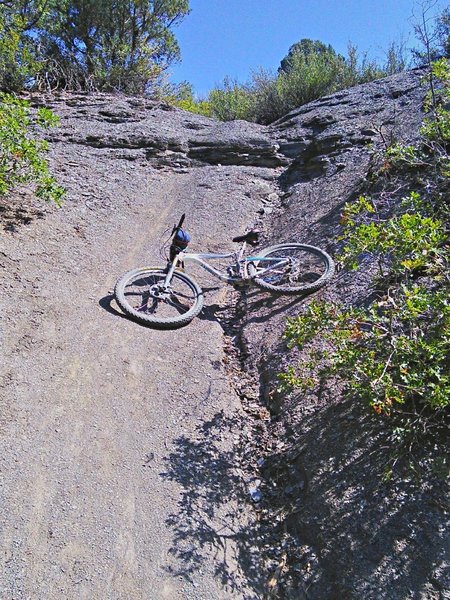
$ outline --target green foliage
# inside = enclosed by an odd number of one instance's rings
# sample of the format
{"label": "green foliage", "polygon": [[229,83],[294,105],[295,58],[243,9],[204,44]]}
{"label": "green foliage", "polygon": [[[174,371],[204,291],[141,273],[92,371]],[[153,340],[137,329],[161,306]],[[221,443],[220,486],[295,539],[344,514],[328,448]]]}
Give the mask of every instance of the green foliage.
{"label": "green foliage", "polygon": [[450,58],[450,8],[445,8],[438,18],[437,23],[437,34],[439,42],[439,47],[442,52],[443,56]]}
{"label": "green foliage", "polygon": [[172,105],[187,111],[205,116],[212,116],[210,103],[206,100],[195,100],[192,87],[188,82],[184,82],[177,84],[168,84],[160,88],[160,96],[162,100]]}
{"label": "green foliage", "polygon": [[0,94],[0,196],[5,196],[16,186],[20,184],[34,184],[37,196],[45,200],[52,200],[59,206],[65,190],[56,183],[55,179],[50,175],[45,157],[48,147],[47,141],[36,139],[33,134],[33,127],[36,125],[42,128],[47,128],[57,123],[57,117],[47,109],[39,108],[35,117],[31,115],[29,104],[10,95]]}
{"label": "green foliage", "polygon": [[399,43],[392,42],[389,46],[386,53],[386,62],[383,68],[383,70],[387,75],[391,75],[402,71],[408,68],[410,62],[406,56],[405,51],[403,44]]}
{"label": "green foliage", "polygon": [[295,67],[296,60],[300,57],[305,61],[308,61],[311,57],[320,56],[333,60],[336,56],[336,52],[331,45],[327,45],[317,40],[303,39],[290,47],[288,53],[281,61],[278,72],[287,74],[292,71]]}
{"label": "green foliage", "polygon": [[[350,45],[347,58],[337,54],[332,47],[319,41],[304,39],[291,47],[287,56],[283,58],[277,74],[261,69],[252,74],[250,82],[241,84],[228,78],[218,87],[211,91],[207,100],[211,115],[221,120],[241,119],[266,124],[273,122],[297,107],[323,96],[347,87],[376,79],[403,69],[406,64],[401,48],[392,44],[389,49],[386,67],[381,67],[374,61],[369,61],[365,55],[359,56],[357,48]],[[190,102],[190,110],[197,112],[196,103]]]}
{"label": "green foliage", "polygon": [[[433,272],[436,263],[440,263],[441,255],[440,249],[446,239],[445,225],[441,222],[420,214],[407,212],[384,220],[373,220],[371,212],[369,217],[358,223],[348,216],[342,239],[347,240],[341,258],[344,264],[352,269],[358,268],[359,258],[364,255],[377,259],[381,275],[385,274],[388,270],[395,275],[399,274],[406,275],[406,272],[418,269],[425,269],[429,272]],[[343,216],[344,222],[349,211],[349,207],[345,206]],[[375,214],[375,219],[379,218],[379,214]]]}
{"label": "green foliage", "polygon": [[245,86],[226,77],[221,86],[211,91],[208,97],[208,102],[210,106],[212,116],[220,120],[225,121],[240,119],[251,120],[251,110],[252,98],[251,91]]}
{"label": "green foliage", "polygon": [[[428,97],[425,108],[432,111],[431,117],[425,118],[422,129],[422,134],[429,139],[446,145],[450,143],[450,66],[447,59],[443,58],[433,63],[431,70],[431,75],[443,85],[443,89]],[[438,100],[435,95],[439,95]]]}
{"label": "green foliage", "polygon": [[317,370],[318,361],[306,362],[298,373],[292,368],[279,377],[284,385],[305,387],[315,385],[322,377],[337,376],[345,382],[347,393],[353,397],[357,396],[368,403],[377,413],[392,416],[396,413],[406,422],[411,415],[413,427],[415,420],[428,431],[430,427],[439,425],[437,418],[450,402],[450,307],[449,300],[450,284],[437,291],[431,290],[422,285],[408,285],[402,285],[373,303],[369,309],[359,308],[342,309],[330,304],[312,302],[303,316],[288,320],[285,337],[289,344],[304,348],[319,332],[328,349],[321,365]]}
{"label": "green foliage", "polygon": [[171,28],[189,12],[188,0],[161,0],[157,2],[118,0],[100,0],[96,2],[85,0],[66,0],[53,5],[41,35],[42,49],[45,59],[45,66],[38,81],[52,89],[77,85],[81,87],[121,91],[133,94],[142,94],[157,80],[168,65],[179,58],[179,48]]}
{"label": "green foliage", "polygon": [[[306,56],[300,53],[294,53],[291,58],[289,71],[280,73],[274,83],[275,94],[279,97],[279,104],[282,108],[281,113],[285,114],[293,108],[304,104],[319,97],[333,92],[340,88],[340,72],[345,67],[342,58],[330,53],[312,53]],[[260,111],[261,115],[258,120],[267,122],[272,119],[266,117],[265,111]]]}
{"label": "green foliage", "polygon": [[[335,377],[341,380],[348,395],[363,400],[392,427],[392,438],[395,444],[406,444],[410,450],[414,444],[423,444],[426,438],[437,440],[443,431],[450,402],[450,255],[449,233],[450,211],[448,200],[448,161],[446,129],[441,126],[449,119],[450,105],[430,103],[430,113],[422,129],[422,142],[416,146],[391,145],[386,151],[385,162],[399,175],[407,173],[412,166],[421,171],[418,179],[427,197],[414,190],[393,204],[387,193],[375,199],[361,196],[354,202],[345,204],[341,220],[343,226],[341,263],[349,269],[359,269],[362,260],[366,264],[379,263],[379,276],[374,280],[377,290],[376,298],[367,306],[342,307],[332,303],[312,301],[300,316],[288,320],[284,336],[290,348],[296,347],[303,352],[300,366],[291,365],[279,376],[281,390],[315,388],[323,378]],[[447,61],[440,61],[433,66],[433,75],[443,83],[443,97],[448,98],[450,83]]]}
{"label": "green foliage", "polygon": [[150,86],[158,82],[161,75],[172,62],[179,59],[179,48],[171,28],[189,12],[189,0],[161,0],[149,2],[145,0],[99,0],[95,2],[88,0],[11,0],[0,4],[0,75],[4,82],[2,87],[3,91],[18,91],[28,82],[40,89],[51,91],[57,89],[84,89],[119,90],[127,93],[140,94],[148,91]]}
{"label": "green foliage", "polygon": [[195,114],[200,114],[200,115],[209,117],[213,116],[212,112],[211,103],[206,100],[201,100],[197,101],[193,99],[189,100],[185,99],[186,100],[180,100],[173,103],[176,106],[182,109]]}
{"label": "green foliage", "polygon": [[411,167],[422,166],[423,164],[419,151],[415,146],[396,143],[394,143],[386,149],[386,156],[389,166],[393,166],[397,167],[401,165]]}
{"label": "green foliage", "polygon": [[0,90],[6,92],[13,92],[21,90],[29,80],[38,70],[38,63],[34,57],[30,40],[25,36],[26,24],[24,19],[21,15],[13,13],[4,6],[0,5]]}
{"label": "green foliage", "polygon": [[417,38],[421,45],[421,48],[415,48],[412,52],[416,63],[420,65],[427,65],[443,57],[450,58],[450,8],[446,8],[434,19],[429,18],[429,12],[434,7],[433,3],[423,4],[423,9],[419,19],[417,19],[414,28]]}

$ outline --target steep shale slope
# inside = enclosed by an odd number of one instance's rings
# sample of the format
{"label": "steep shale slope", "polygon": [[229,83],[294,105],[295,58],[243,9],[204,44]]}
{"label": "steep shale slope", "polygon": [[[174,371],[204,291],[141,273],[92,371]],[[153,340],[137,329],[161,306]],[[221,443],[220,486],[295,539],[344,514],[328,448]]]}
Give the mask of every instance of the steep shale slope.
{"label": "steep shale slope", "polygon": [[[4,225],[0,249],[2,344],[0,424],[2,489],[0,597],[7,599],[216,599],[277,597],[299,599],[445,599],[443,509],[434,490],[384,485],[369,461],[379,442],[360,409],[340,401],[338,390],[325,390],[321,397],[278,397],[273,374],[284,366],[286,351],[280,339],[286,315],[295,314],[306,300],[273,298],[255,290],[231,293],[202,272],[192,273],[206,289],[205,310],[186,329],[160,333],[120,317],[110,293],[118,275],[136,266],[160,262],[159,249],[170,227],[184,211],[193,249],[215,251],[232,248],[231,237],[258,223],[267,243],[299,239],[333,251],[342,204],[357,195],[368,173],[371,152],[391,139],[415,139],[421,118],[420,72],[412,72],[344,91],[301,108],[269,127],[240,122],[220,123],[146,100],[104,95],[67,95],[33,98],[61,116],[61,126],[50,134],[52,166],[68,193],[63,210],[40,206],[25,191],[2,211]],[[339,275],[321,296],[356,301],[367,295],[367,279]],[[248,490],[260,486],[262,501],[253,506]]]}
{"label": "steep shale slope", "polygon": [[[382,482],[389,447],[364,407],[341,400],[339,387],[325,385],[318,395],[303,392],[284,398],[276,392],[276,375],[287,363],[287,349],[280,339],[286,316],[297,314],[303,303],[309,301],[261,303],[258,297],[250,293],[238,303],[241,331],[241,362],[249,376],[241,391],[247,403],[259,401],[271,415],[267,427],[260,427],[260,436],[269,441],[260,475],[268,512],[261,511],[269,527],[275,526],[282,540],[272,556],[273,573],[285,564],[286,579],[275,587],[275,595],[291,598],[325,599],[448,599],[449,579],[448,513],[445,499],[448,489],[442,480],[415,482]],[[282,203],[270,221],[270,238],[280,242],[295,239],[323,247],[333,255],[336,250],[336,237],[341,233],[340,216],[344,203],[372,190],[370,175],[373,155],[394,141],[410,143],[416,140],[423,115],[421,110],[424,91],[419,70],[353,88],[319,100],[292,112],[268,129],[282,151],[293,163],[281,174],[280,183],[285,192]],[[372,274],[363,268],[358,274],[340,272],[330,285],[314,296],[348,305],[367,302]],[[399,196],[408,194],[408,183],[391,192]]]}

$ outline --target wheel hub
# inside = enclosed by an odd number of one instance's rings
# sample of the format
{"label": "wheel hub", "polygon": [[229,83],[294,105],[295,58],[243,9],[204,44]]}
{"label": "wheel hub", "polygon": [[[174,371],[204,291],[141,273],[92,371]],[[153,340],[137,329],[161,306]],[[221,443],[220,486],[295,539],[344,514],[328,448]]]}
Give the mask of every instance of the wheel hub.
{"label": "wheel hub", "polygon": [[171,289],[160,284],[156,284],[152,286],[151,287],[149,291],[151,297],[160,300],[164,300],[169,299],[171,295]]}

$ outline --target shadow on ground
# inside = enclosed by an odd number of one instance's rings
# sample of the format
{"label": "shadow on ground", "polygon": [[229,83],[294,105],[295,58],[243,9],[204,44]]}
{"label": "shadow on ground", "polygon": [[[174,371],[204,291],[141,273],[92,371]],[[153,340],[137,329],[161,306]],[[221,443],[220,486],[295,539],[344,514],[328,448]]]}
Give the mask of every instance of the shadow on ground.
{"label": "shadow on ground", "polygon": [[0,227],[4,230],[10,232],[17,232],[21,226],[31,224],[34,220],[43,218],[45,215],[44,211],[32,207],[16,205],[17,201],[14,198],[7,203],[0,201]]}
{"label": "shadow on ground", "polygon": [[[287,557],[290,573],[279,592],[279,598],[306,598],[310,600],[346,599],[353,600],[444,599],[450,582],[445,563],[449,548],[443,516],[448,510],[445,481],[437,475],[431,485],[428,477],[426,485],[412,475],[403,481],[390,471],[391,446],[385,433],[375,428],[371,417],[357,401],[333,403],[332,392],[328,389],[328,406],[310,410],[292,420],[289,435],[290,443],[285,450],[268,455],[262,474],[264,483],[261,491],[272,506],[271,514],[279,514],[279,533],[285,532]],[[291,399],[290,411],[298,411],[301,399]],[[401,466],[404,474],[411,456],[405,456]]]}
{"label": "shadow on ground", "polygon": [[[167,458],[167,470],[163,477],[179,484],[182,490],[177,512],[170,516],[167,523],[173,531],[174,537],[172,552],[181,567],[170,571],[176,576],[182,576],[192,581],[202,566],[206,554],[215,558],[215,576],[225,588],[243,593],[242,598],[258,598],[263,585],[264,574],[257,540],[264,534],[255,521],[255,516],[249,504],[246,478],[240,468],[242,458],[239,442],[242,423],[240,416],[230,417],[219,411],[211,420],[199,425],[194,435],[190,438],[183,436],[176,440],[175,449]],[[234,440],[234,445],[230,447],[229,440]],[[224,446],[224,439],[229,441]]]}

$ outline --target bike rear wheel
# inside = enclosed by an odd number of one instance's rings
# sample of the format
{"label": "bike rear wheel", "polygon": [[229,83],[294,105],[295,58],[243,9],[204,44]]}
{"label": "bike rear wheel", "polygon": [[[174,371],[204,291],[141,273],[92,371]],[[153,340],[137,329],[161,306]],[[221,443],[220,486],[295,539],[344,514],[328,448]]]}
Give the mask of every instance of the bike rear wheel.
{"label": "bike rear wheel", "polygon": [[[277,293],[294,294],[311,293],[319,289],[329,281],[335,272],[334,262],[328,254],[319,248],[303,244],[288,243],[274,246],[261,250],[256,257],[249,257],[248,272],[256,285],[266,290]],[[288,261],[278,266],[270,260],[257,260],[260,259],[277,259]],[[273,268],[265,272],[272,264]]]}
{"label": "bike rear wheel", "polygon": [[186,274],[175,271],[169,286],[165,289],[163,285],[167,272],[163,267],[146,267],[127,272],[116,283],[114,293],[117,302],[124,313],[139,322],[158,329],[174,329],[188,324],[193,318],[199,314],[203,306],[203,292],[197,283]]}

